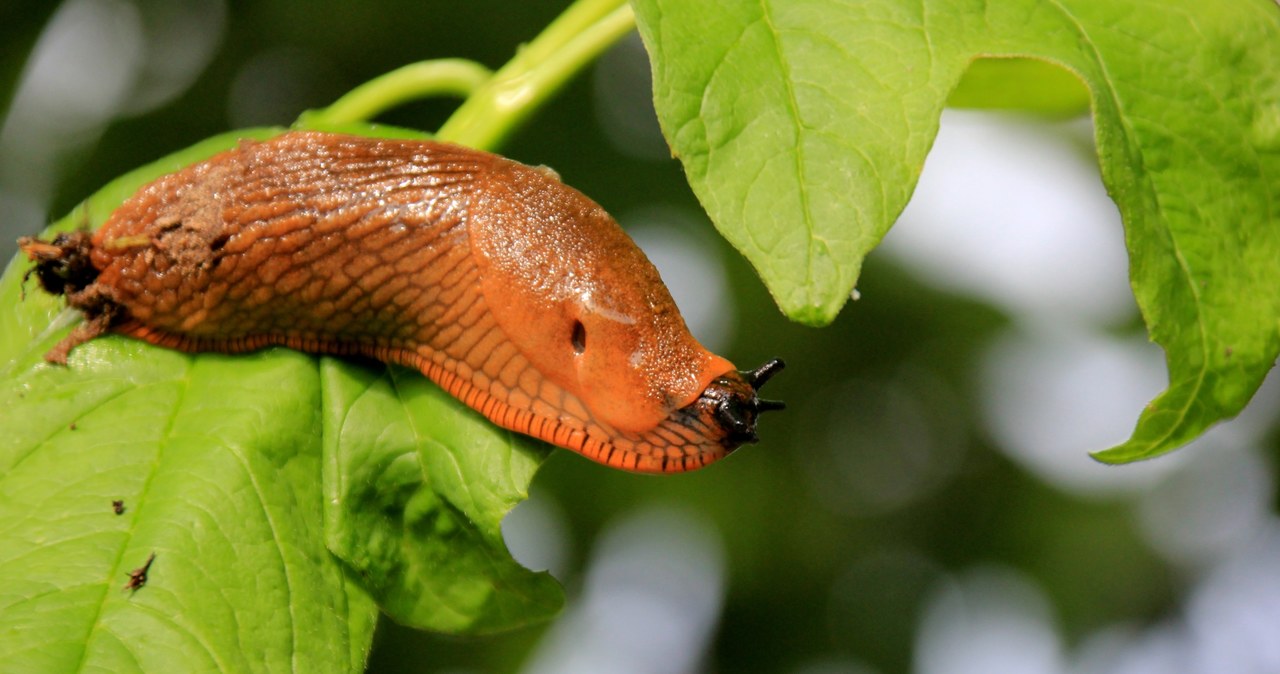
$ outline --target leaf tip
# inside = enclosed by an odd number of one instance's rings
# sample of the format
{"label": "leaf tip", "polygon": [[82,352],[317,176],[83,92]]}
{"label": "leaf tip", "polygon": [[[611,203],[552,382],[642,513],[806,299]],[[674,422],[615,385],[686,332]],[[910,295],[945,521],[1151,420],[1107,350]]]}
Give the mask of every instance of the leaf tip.
{"label": "leaf tip", "polygon": [[1129,442],[1104,450],[1090,453],[1091,458],[1100,463],[1108,465],[1122,465],[1134,462],[1143,458],[1140,454],[1136,453],[1129,446]]}
{"label": "leaf tip", "polygon": [[1105,450],[1090,453],[1091,458],[1106,465],[1123,465],[1154,458],[1172,451],[1182,446],[1184,442],[1155,442],[1135,437],[1142,429],[1141,423],[1134,437],[1123,443]]}
{"label": "leaf tip", "polygon": [[811,327],[825,327],[833,322],[843,307],[846,301],[850,299],[852,295],[845,293],[840,293],[833,296],[809,296],[797,298],[781,297],[775,293],[775,299],[783,313],[792,321]]}
{"label": "leaf tip", "polygon": [[816,305],[804,305],[786,311],[788,317],[797,322],[812,327],[823,327],[831,323],[834,318],[834,314],[827,311],[824,307]]}

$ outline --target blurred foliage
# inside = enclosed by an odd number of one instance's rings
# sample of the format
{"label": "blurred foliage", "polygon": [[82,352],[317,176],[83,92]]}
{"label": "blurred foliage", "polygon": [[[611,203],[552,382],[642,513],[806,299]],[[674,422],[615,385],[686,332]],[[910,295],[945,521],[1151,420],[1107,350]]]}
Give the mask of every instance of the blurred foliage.
{"label": "blurred foliage", "polygon": [[[557,450],[536,476],[532,491],[559,503],[567,517],[569,560],[564,579],[572,607],[594,541],[614,518],[650,503],[676,504],[709,517],[721,533],[728,566],[725,605],[704,669],[723,672],[783,672],[824,658],[854,658],[886,672],[908,672],[924,596],[945,576],[978,565],[1008,565],[1030,575],[1052,599],[1057,623],[1069,643],[1109,624],[1147,624],[1176,609],[1185,585],[1184,570],[1161,560],[1140,539],[1128,500],[1075,496],[1046,485],[997,452],[977,413],[975,372],[986,344],[1010,319],[979,303],[926,287],[872,254],[859,282],[862,299],[847,306],[831,327],[817,330],[786,322],[744,259],[719,242],[736,308],[734,340],[724,354],[741,366],[785,356],[789,368],[770,385],[770,396],[788,401],[791,410],[765,419],[761,443],[699,473],[658,478],[623,474]],[[257,124],[288,123],[303,108],[322,106],[369,78],[420,59],[459,56],[496,66],[563,9],[565,2],[486,0],[456,3],[391,0],[366,2],[265,0],[230,3],[226,32],[215,59],[185,94],[160,109],[112,123],[101,140],[69,167],[48,209],[60,214],[114,176],[233,126],[226,106],[234,78],[254,58],[281,48],[305,55],[314,65],[297,110],[278,118],[237,120]],[[814,424],[848,409],[826,397],[849,381],[876,386],[890,385],[923,372],[919,389],[943,392],[941,412],[955,418],[945,450],[953,462],[937,483],[914,499],[889,509],[836,507],[815,483],[813,465],[825,452]],[[585,76],[562,92],[509,141],[503,152],[522,161],[553,166],[565,179],[616,214],[657,204],[701,212],[676,161],[639,160],[613,147],[595,120],[592,83]],[[414,632],[385,621],[378,626],[371,672],[517,671],[546,628],[472,640]],[[28,48],[51,9],[47,2],[9,5],[0,15],[0,100],[7,100],[22,62],[14,55]],[[455,103],[432,100],[396,110],[382,121],[425,129],[437,127]],[[852,432],[848,443],[870,442]]]}

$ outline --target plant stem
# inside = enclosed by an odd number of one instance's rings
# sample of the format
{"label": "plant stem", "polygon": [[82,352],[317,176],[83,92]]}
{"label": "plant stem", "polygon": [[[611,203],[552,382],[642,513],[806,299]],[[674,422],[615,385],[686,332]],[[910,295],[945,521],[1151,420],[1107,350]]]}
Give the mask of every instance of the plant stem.
{"label": "plant stem", "polygon": [[530,43],[521,47],[513,58],[495,74],[475,62],[462,59],[442,59],[411,64],[378,77],[353,89],[328,107],[303,113],[296,126],[303,128],[324,127],[366,121],[395,106],[414,99],[445,93],[468,97],[438,131],[438,138],[482,149],[493,149],[542,103],[606,49],[635,27],[635,16],[626,0],[577,0]]}
{"label": "plant stem", "polygon": [[305,113],[299,121],[301,126],[342,124],[369,120],[386,110],[413,99],[442,94],[468,96],[484,85],[493,74],[490,70],[473,61],[462,59],[441,59],[414,63],[386,73],[355,88],[327,107]]}
{"label": "plant stem", "polygon": [[493,150],[539,105],[590,62],[634,27],[634,13],[624,0],[578,0],[466,100],[441,128],[437,135],[441,139],[483,149]]}

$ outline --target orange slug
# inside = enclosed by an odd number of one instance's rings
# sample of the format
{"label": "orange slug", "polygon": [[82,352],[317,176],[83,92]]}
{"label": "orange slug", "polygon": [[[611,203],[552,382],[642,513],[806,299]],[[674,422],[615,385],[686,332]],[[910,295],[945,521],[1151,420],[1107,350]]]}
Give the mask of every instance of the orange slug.
{"label": "orange slug", "polygon": [[572,450],[612,467],[641,472],[678,472],[703,467],[755,438],[757,415],[783,404],[758,398],[756,389],[784,365],[776,359],[753,371],[741,371],[694,340],[654,267],[605,210],[545,169],[533,168],[495,155],[439,142],[379,139],[314,132],[290,132],[264,142],[247,142],[146,185],[119,207],[96,233],[60,234],[50,242],[28,237],[19,242],[42,286],[84,313],[85,320],[45,356],[49,362],[64,363],[72,347],[111,331],[184,351],[246,352],[276,344],[316,354],[361,355],[414,368],[498,425]]}

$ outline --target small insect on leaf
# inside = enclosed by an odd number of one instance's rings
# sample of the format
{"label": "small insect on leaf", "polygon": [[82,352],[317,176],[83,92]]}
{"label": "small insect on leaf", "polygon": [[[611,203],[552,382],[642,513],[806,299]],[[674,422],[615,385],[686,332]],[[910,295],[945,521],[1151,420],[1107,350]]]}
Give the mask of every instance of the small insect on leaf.
{"label": "small insect on leaf", "polygon": [[124,500],[113,500],[112,503],[113,512],[117,515],[122,515],[125,511]]}
{"label": "small insect on leaf", "polygon": [[155,559],[156,553],[152,552],[143,566],[136,569],[128,573],[129,581],[125,584],[123,589],[131,592],[135,592],[145,586],[147,582],[147,575],[150,568]]}

